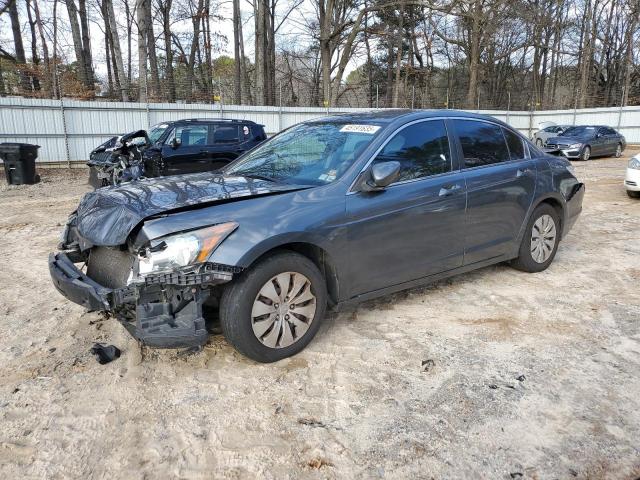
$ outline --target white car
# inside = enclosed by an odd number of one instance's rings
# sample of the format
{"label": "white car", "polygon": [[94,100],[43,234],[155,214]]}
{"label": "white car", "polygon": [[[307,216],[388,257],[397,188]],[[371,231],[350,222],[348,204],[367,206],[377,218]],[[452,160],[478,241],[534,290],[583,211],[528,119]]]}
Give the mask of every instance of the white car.
{"label": "white car", "polygon": [[637,154],[630,159],[627,169],[624,183],[627,193],[629,197],[633,197],[640,198],[640,154]]}

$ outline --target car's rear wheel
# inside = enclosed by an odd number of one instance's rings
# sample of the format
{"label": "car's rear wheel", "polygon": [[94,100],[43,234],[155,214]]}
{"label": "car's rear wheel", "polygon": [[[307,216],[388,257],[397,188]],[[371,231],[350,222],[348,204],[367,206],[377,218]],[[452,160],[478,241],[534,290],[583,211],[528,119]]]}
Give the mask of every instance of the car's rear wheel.
{"label": "car's rear wheel", "polygon": [[223,332],[228,341],[240,352],[252,359],[261,362],[273,362],[294,355],[303,349],[315,335],[326,312],[327,293],[324,278],[314,263],[302,255],[292,252],[281,252],[266,258],[245,272],[235,281],[225,288],[220,303],[220,319]]}
{"label": "car's rear wheel", "polygon": [[539,272],[545,270],[552,262],[556,254],[560,238],[560,224],[559,217],[555,209],[547,203],[543,203],[536,208],[530,218],[526,228],[525,233],[520,246],[518,258],[512,261],[512,266],[520,270],[528,272]]}
{"label": "car's rear wheel", "polygon": [[586,161],[588,161],[591,157],[591,149],[589,146],[585,146],[582,151],[580,156],[581,160]]}
{"label": "car's rear wheel", "polygon": [[616,147],[615,154],[615,158],[620,158],[622,155],[622,146],[619,142]]}

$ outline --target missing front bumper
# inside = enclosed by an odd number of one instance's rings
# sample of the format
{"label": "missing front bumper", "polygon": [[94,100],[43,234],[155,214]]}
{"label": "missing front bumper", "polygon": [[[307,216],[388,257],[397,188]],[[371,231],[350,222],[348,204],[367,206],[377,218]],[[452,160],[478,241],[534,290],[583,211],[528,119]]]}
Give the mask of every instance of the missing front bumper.
{"label": "missing front bumper", "polygon": [[104,311],[116,317],[132,335],[146,345],[161,348],[178,348],[198,346],[205,344],[208,336],[202,312],[202,305],[213,287],[231,280],[235,271],[233,267],[211,264],[205,264],[195,271],[173,272],[145,277],[143,281],[120,289],[111,289],[98,284],[77,268],[65,252],[49,255],[49,268],[51,277],[55,287],[63,296],[91,311]]}

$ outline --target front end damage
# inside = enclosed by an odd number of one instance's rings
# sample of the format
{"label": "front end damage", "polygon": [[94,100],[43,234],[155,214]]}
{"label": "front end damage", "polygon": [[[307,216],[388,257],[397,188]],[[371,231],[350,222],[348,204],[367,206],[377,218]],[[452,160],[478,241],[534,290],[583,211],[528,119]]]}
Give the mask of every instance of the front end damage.
{"label": "front end damage", "polygon": [[49,255],[49,268],[51,277],[56,288],[63,296],[91,311],[102,311],[118,319],[131,334],[145,345],[161,348],[187,348],[203,345],[207,341],[208,333],[203,315],[203,304],[216,294],[216,287],[230,281],[241,268],[211,263],[207,261],[140,274],[140,260],[144,261],[144,250],[134,251],[131,245],[112,247],[95,246],[81,236],[75,228],[75,216],[71,215],[59,247],[60,251]]}

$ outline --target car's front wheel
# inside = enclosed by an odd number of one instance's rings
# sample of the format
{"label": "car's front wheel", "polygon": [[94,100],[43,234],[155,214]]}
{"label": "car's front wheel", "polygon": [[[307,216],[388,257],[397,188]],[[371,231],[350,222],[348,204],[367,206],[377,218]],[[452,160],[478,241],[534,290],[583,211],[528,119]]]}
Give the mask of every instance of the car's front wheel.
{"label": "car's front wheel", "polygon": [[640,198],[640,191],[635,191],[627,190],[627,195],[631,198]]}
{"label": "car's front wheel", "polygon": [[536,138],[536,146],[539,147],[543,147],[543,143],[542,139],[538,138],[537,140]]}
{"label": "car's front wheel", "polygon": [[555,256],[560,238],[560,226],[559,217],[555,209],[547,203],[543,203],[536,208],[528,222],[526,230],[520,246],[518,258],[512,261],[512,266],[520,270],[528,272],[539,272],[545,270],[551,263]]}
{"label": "car's front wheel", "polygon": [[585,146],[582,151],[580,156],[581,160],[586,161],[588,161],[591,157],[591,149],[589,146]]}
{"label": "car's front wheel", "polygon": [[294,252],[282,252],[268,257],[241,274],[239,278],[224,289],[220,304],[220,319],[223,332],[227,340],[241,353],[258,362],[274,362],[298,353],[310,342],[317,332],[326,310],[327,294],[324,278],[313,262],[306,257]]}

